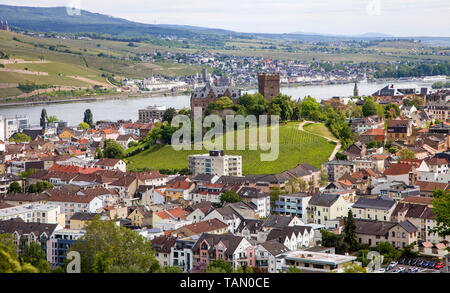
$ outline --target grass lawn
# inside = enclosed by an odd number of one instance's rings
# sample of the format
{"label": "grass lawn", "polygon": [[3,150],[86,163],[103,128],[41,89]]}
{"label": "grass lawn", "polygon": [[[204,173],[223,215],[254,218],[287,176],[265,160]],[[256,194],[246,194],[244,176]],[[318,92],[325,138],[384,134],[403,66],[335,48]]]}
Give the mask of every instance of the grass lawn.
{"label": "grass lawn", "polygon": [[[243,165],[243,174],[263,174],[280,173],[286,170],[294,167],[301,163],[308,163],[319,168],[322,163],[326,161],[334,148],[335,144],[324,139],[298,129],[298,122],[292,122],[280,127],[280,135],[279,139],[280,143],[279,155],[277,160],[262,162],[260,159],[260,153],[267,153],[266,151],[256,150],[244,150],[226,151],[227,154],[238,155],[242,155]],[[176,151],[169,145],[154,145],[148,149],[134,156],[128,158],[129,162],[128,168],[137,168],[164,169],[175,168],[179,169],[188,167],[188,155],[205,153],[206,150],[199,151],[189,150]],[[248,146],[248,139],[246,139],[247,144]],[[246,131],[248,136],[248,128]]]}
{"label": "grass lawn", "polygon": [[319,135],[335,140],[337,140],[337,138],[333,135],[325,124],[321,123],[306,123],[303,127],[304,130],[315,134]]}

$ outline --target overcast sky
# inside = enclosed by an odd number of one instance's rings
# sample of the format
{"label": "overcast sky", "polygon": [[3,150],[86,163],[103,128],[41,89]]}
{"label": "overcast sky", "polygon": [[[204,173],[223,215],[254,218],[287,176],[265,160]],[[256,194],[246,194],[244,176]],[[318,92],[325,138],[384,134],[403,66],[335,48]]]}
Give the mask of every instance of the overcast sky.
{"label": "overcast sky", "polygon": [[417,36],[421,35],[436,36],[450,36],[450,0],[294,0],[119,0],[0,0],[1,4],[28,6],[67,6],[71,3],[81,3],[81,9],[128,19],[134,21],[153,24],[176,24],[228,29],[241,32],[276,33],[309,32],[328,34],[360,34],[368,32],[375,32],[399,36]]}

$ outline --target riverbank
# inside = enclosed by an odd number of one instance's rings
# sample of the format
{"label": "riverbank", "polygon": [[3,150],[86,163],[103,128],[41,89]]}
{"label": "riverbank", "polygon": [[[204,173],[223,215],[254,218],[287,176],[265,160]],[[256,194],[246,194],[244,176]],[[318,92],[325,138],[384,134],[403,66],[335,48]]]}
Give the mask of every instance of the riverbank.
{"label": "riverbank", "polygon": [[88,102],[98,101],[115,100],[120,100],[134,98],[162,97],[160,95],[167,96],[175,96],[180,93],[169,91],[159,91],[157,92],[152,92],[130,93],[125,93],[104,95],[94,96],[93,95],[77,97],[63,98],[51,98],[34,101],[13,102],[0,103],[0,107],[11,107],[24,106],[39,105],[60,104],[65,103]]}

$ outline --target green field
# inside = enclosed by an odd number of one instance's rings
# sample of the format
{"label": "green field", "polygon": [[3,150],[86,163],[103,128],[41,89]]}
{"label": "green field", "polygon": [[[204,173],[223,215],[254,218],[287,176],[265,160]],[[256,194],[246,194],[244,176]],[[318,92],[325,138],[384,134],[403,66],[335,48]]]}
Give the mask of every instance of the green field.
{"label": "green field", "polygon": [[[303,163],[308,163],[316,167],[320,168],[321,163],[327,161],[329,156],[335,147],[335,144],[324,139],[298,129],[298,122],[292,122],[280,127],[279,138],[280,144],[278,160],[263,163],[260,159],[260,153],[268,153],[260,150],[255,150],[231,151],[226,151],[227,154],[238,155],[242,155],[243,165],[243,174],[264,174],[279,173]],[[154,145],[148,149],[134,156],[128,158],[129,162],[128,168],[172,169],[180,169],[188,167],[188,155],[205,153],[207,150],[199,151],[176,151],[169,145]],[[248,128],[245,133],[248,135]],[[246,139],[247,144],[248,146],[248,139]]]}
{"label": "green field", "polygon": [[321,123],[306,123],[303,127],[304,130],[308,132],[326,137],[333,140],[337,140],[337,138],[333,135],[325,124]]}

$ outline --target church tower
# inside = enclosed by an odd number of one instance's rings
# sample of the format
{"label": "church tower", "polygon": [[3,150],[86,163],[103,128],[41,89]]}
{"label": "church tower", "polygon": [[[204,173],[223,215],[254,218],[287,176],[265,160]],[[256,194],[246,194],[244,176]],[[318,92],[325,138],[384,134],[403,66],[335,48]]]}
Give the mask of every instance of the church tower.
{"label": "church tower", "polygon": [[359,92],[357,84],[357,81],[355,81],[354,89],[353,91],[353,95],[354,97],[359,96]]}

